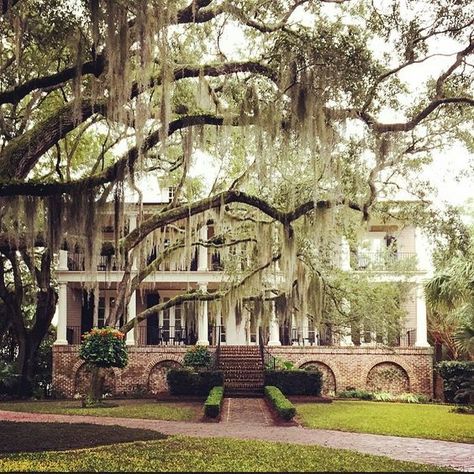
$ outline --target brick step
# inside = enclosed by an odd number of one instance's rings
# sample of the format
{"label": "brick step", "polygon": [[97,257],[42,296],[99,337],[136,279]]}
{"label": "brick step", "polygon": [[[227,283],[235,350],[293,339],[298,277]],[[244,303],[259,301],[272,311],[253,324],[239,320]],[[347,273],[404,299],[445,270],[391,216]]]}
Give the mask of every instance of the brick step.
{"label": "brick step", "polygon": [[264,380],[264,378],[262,374],[224,374],[224,380],[236,380],[234,379],[243,380],[241,379],[248,380]]}
{"label": "brick step", "polygon": [[235,368],[237,369],[219,369],[223,372],[227,374],[263,374],[263,370],[257,369],[251,369],[243,370],[239,368]]}
{"label": "brick step", "polygon": [[218,367],[222,370],[224,370],[232,372],[242,371],[257,372],[263,372],[264,368],[260,366],[254,366],[256,365],[249,366],[235,365],[229,366],[221,365]]}
{"label": "brick step", "polygon": [[223,387],[225,392],[234,391],[262,391],[263,393],[263,385],[253,384],[246,385],[240,384],[227,384]]}
{"label": "brick step", "polygon": [[264,394],[263,390],[239,390],[235,389],[237,390],[228,390],[224,392],[224,396],[230,398],[263,398]]}

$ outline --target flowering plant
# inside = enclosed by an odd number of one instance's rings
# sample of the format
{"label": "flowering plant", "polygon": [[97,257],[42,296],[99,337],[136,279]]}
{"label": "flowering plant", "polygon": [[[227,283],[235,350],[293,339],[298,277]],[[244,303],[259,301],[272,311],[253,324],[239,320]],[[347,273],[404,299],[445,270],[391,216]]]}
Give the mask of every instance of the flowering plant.
{"label": "flowering plant", "polygon": [[128,355],[125,340],[125,334],[115,328],[109,327],[103,328],[94,328],[82,336],[82,341],[79,354],[80,358],[93,365],[102,368],[115,367],[122,368],[126,366],[128,362]]}

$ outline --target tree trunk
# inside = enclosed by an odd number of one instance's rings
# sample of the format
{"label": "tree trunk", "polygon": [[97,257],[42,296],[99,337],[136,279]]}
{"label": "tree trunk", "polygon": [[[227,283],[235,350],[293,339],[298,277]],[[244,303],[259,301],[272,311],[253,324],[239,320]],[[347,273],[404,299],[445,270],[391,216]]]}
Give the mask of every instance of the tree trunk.
{"label": "tree trunk", "polygon": [[101,368],[95,365],[91,365],[91,380],[89,392],[89,399],[86,404],[87,406],[91,406],[100,404],[102,399],[105,379],[105,371]]}
{"label": "tree trunk", "polygon": [[17,389],[17,395],[22,398],[32,396],[34,385],[34,377],[36,361],[36,356],[39,345],[41,341],[34,341],[32,337],[27,333],[22,335],[18,339],[18,345],[19,351],[16,366],[19,377],[19,381]]}

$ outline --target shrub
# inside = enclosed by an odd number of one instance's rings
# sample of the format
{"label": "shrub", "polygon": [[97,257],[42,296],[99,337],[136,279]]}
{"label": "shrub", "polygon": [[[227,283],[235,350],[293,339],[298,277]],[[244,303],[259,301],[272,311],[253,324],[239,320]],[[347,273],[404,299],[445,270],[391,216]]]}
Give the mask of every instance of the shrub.
{"label": "shrub", "polygon": [[210,368],[212,363],[212,356],[207,347],[198,345],[188,349],[184,357],[184,365],[191,368],[195,370],[201,370]]}
{"label": "shrub", "polygon": [[169,392],[174,395],[208,395],[210,390],[215,386],[223,386],[223,373],[218,371],[202,371],[197,373],[189,369],[170,369],[167,373],[167,380],[169,388]]}
{"label": "shrub", "polygon": [[338,397],[345,398],[355,398],[365,400],[373,400],[373,393],[363,390],[351,388],[345,390],[338,393]]}
{"label": "shrub", "polygon": [[265,386],[265,394],[267,398],[275,409],[280,417],[287,421],[291,420],[295,416],[296,412],[296,408],[284,395],[278,387],[272,386]]}
{"label": "shrub", "polygon": [[122,368],[126,366],[128,362],[128,355],[125,340],[125,334],[116,329],[109,327],[103,328],[94,328],[82,336],[83,340],[80,347],[79,356],[88,363],[101,368],[117,367]]}
{"label": "shrub", "polygon": [[397,401],[409,403],[427,403],[429,400],[427,396],[421,394],[409,393],[403,393],[396,396],[395,399]]}
{"label": "shrub", "polygon": [[443,361],[437,364],[436,368],[438,372],[443,379],[445,401],[452,402],[462,404],[467,404],[473,401],[474,397],[474,361]]}
{"label": "shrub", "polygon": [[322,373],[318,370],[309,370],[297,369],[295,370],[267,370],[264,374],[264,385],[274,386],[279,388],[284,395],[313,395],[318,396],[321,394],[322,384]]}
{"label": "shrub", "polygon": [[373,400],[378,401],[392,401],[394,400],[394,396],[391,393],[387,392],[375,392],[372,394]]}
{"label": "shrub", "polygon": [[104,328],[94,328],[82,336],[83,340],[80,347],[79,353],[79,357],[87,362],[91,370],[91,383],[90,392],[87,398],[83,401],[83,405],[88,407],[99,403],[103,396],[105,377],[105,373],[101,369],[113,367],[124,368],[128,362],[128,354],[125,341],[125,334],[115,328],[109,327]]}
{"label": "shrub", "polygon": [[207,398],[204,404],[204,412],[207,417],[215,418],[219,416],[223,399],[224,391],[224,386],[216,386],[211,389]]}

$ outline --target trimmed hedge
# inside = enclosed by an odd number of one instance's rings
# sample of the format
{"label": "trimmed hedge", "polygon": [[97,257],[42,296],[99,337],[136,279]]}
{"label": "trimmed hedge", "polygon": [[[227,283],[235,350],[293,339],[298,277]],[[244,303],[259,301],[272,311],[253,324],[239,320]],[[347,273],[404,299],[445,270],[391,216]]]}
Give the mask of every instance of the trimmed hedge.
{"label": "trimmed hedge", "polygon": [[173,395],[208,395],[211,389],[216,386],[223,386],[223,373],[219,371],[207,371],[193,372],[192,370],[184,369],[172,369],[167,372],[167,380],[169,388],[169,392]]}
{"label": "trimmed hedge", "polygon": [[437,364],[436,368],[438,372],[443,379],[444,394],[446,402],[464,404],[472,403],[474,399],[474,361],[459,361],[453,360],[451,361],[443,361]]}
{"label": "trimmed hedge", "polygon": [[272,386],[265,386],[264,390],[266,396],[269,400],[277,412],[280,417],[287,421],[291,420],[296,414],[296,408],[284,395],[278,387]]}
{"label": "trimmed hedge", "polygon": [[224,386],[216,386],[211,389],[207,398],[204,404],[204,410],[205,416],[213,418],[217,418],[219,416],[223,399],[224,391]]}
{"label": "trimmed hedge", "polygon": [[311,370],[296,369],[292,370],[266,370],[264,374],[264,385],[274,386],[279,388],[284,395],[311,395],[320,396],[322,387],[322,373],[318,370]]}

